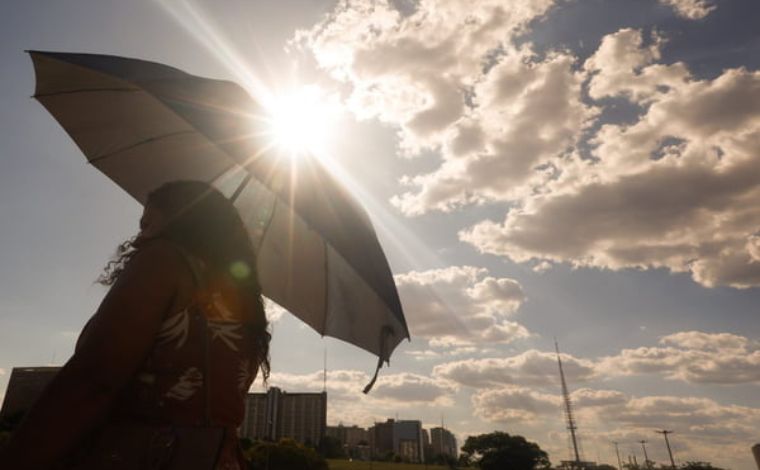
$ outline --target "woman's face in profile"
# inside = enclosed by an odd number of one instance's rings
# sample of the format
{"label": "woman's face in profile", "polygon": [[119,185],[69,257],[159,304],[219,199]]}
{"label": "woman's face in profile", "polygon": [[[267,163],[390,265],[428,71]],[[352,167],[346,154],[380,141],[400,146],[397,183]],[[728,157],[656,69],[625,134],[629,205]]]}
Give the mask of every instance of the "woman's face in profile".
{"label": "woman's face in profile", "polygon": [[155,205],[148,203],[145,207],[140,222],[140,231],[137,238],[140,239],[149,239],[158,236],[165,226],[166,224],[166,218],[164,215]]}

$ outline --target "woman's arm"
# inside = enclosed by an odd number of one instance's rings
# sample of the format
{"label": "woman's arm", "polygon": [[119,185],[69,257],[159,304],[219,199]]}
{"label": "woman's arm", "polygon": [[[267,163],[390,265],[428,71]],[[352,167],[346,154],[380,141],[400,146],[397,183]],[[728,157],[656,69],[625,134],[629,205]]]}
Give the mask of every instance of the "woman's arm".
{"label": "woman's arm", "polygon": [[134,255],[102,302],[76,352],[60,371],[28,414],[0,456],[0,461],[4,468],[23,469],[46,469],[56,464],[71,451],[95,427],[104,420],[114,398],[136,372],[149,352],[165,312],[171,307],[178,288],[178,274],[182,268],[182,261],[174,247],[166,241],[156,240],[147,243]]}

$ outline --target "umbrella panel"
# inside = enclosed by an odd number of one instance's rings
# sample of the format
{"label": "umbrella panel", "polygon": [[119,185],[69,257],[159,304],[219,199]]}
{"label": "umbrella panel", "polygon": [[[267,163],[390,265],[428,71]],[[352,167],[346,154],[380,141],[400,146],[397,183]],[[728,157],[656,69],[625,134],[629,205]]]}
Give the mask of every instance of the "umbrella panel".
{"label": "umbrella panel", "polygon": [[295,314],[323,335],[335,336],[388,359],[393,349],[408,333],[391,274],[368,217],[361,207],[318,165],[301,164],[295,169],[293,161],[284,162],[271,153],[258,156],[260,145],[245,124],[252,102],[242,89],[228,82],[202,79],[162,65],[121,58],[75,54],[33,53],[37,75],[37,99],[55,116],[92,163],[138,200],[144,202],[148,192],[166,181],[192,179],[212,182],[235,201],[259,253],[259,271],[264,294]]}

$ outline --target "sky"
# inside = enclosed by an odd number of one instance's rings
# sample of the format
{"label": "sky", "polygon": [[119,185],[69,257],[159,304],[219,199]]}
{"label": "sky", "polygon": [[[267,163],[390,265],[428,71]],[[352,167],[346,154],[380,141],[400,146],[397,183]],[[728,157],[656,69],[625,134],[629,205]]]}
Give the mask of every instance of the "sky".
{"label": "sky", "polygon": [[315,333],[274,305],[271,384],[292,391],[321,391],[327,359],[328,424],[367,425],[390,418],[420,419],[426,427],[443,423],[459,437],[498,430],[527,436],[549,452],[553,463],[570,458],[553,341],[558,340],[576,414],[584,459],[617,464],[612,441],[620,442],[621,455],[644,460],[638,440],[646,439],[651,460],[667,462],[665,444],[655,430],[669,428],[676,462],[703,460],[737,470],[755,469],[749,447],[760,441],[760,325],[757,319],[760,291],[760,37],[757,0],[416,0],[159,1],[73,0],[69,2],[10,2],[0,20],[0,234],[0,395],[13,367],[65,363],[79,332],[106,292],[94,281],[119,242],[136,233],[140,206],[91,166],[51,116],[33,99],[34,75],[26,49],[113,54],[162,62],[197,75],[237,81],[255,95],[298,96],[306,88],[329,116],[313,118],[324,126],[320,152],[369,212],[395,276],[412,339],[400,345],[369,396],[360,393],[374,369],[375,357],[354,347]]}

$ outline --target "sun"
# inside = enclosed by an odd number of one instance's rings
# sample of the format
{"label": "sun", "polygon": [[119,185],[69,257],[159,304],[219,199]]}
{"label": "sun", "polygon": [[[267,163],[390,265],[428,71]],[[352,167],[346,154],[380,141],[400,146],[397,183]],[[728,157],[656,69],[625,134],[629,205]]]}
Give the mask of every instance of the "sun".
{"label": "sun", "polygon": [[333,136],[338,105],[334,97],[328,96],[319,86],[311,85],[298,88],[282,94],[276,95],[272,101],[269,122],[269,132],[274,146],[293,156],[313,155],[326,153],[328,145]]}

